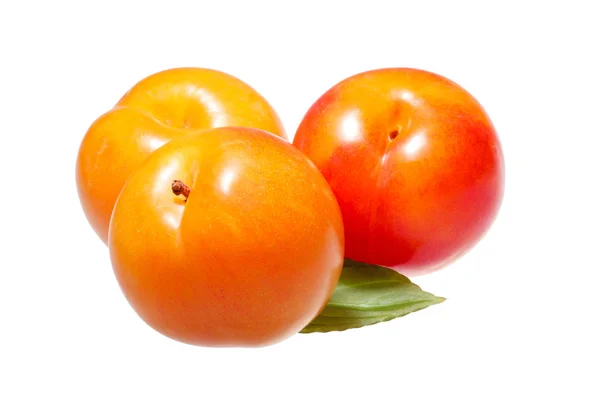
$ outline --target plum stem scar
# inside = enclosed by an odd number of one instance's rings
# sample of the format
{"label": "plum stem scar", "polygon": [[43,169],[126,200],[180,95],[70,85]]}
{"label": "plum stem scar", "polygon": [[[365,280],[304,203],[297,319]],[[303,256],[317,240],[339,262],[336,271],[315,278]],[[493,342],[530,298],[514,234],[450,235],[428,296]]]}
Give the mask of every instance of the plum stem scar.
{"label": "plum stem scar", "polygon": [[174,180],[172,183],[171,188],[173,193],[177,196],[182,195],[184,196],[186,201],[187,201],[191,191],[190,187],[180,180]]}

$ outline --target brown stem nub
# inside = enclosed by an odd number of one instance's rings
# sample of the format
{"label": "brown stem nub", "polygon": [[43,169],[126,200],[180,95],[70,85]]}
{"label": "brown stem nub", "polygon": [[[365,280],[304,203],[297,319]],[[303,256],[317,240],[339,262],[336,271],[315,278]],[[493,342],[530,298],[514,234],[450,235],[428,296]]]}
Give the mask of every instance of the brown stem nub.
{"label": "brown stem nub", "polygon": [[191,192],[191,190],[189,186],[188,186],[180,180],[174,180],[172,183],[171,187],[173,192],[176,196],[180,195],[184,195],[186,202]]}

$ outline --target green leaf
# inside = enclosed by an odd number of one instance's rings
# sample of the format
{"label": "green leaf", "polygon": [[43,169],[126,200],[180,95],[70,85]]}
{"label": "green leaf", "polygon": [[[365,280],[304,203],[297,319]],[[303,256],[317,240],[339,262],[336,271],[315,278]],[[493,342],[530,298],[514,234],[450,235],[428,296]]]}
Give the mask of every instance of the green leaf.
{"label": "green leaf", "polygon": [[391,269],[379,266],[361,263],[346,258],[342,273],[335,290],[324,309],[301,333],[340,331],[366,326],[395,319],[445,301],[445,299],[424,291],[405,276]]}

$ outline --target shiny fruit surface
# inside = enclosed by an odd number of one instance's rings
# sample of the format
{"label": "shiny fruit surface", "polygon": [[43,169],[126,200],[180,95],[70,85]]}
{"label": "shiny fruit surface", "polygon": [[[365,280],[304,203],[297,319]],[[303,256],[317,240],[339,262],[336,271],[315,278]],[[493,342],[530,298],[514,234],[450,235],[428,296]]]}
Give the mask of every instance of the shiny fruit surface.
{"label": "shiny fruit surface", "polygon": [[169,337],[186,343],[209,346],[264,346],[284,340],[298,332],[318,315],[334,290],[343,265],[344,247],[342,216],[335,197],[323,176],[307,157],[288,142],[267,132],[249,128],[217,128],[191,134],[173,140],[151,154],[130,177],[118,199],[111,220],[109,235],[109,248],[115,274],[125,296],[139,316],[154,329]]}
{"label": "shiny fruit surface", "polygon": [[82,141],[77,158],[76,173],[77,188],[82,207],[89,222],[100,238],[106,243],[109,221],[115,201],[128,176],[149,154],[172,139],[196,130],[227,126],[246,126],[261,129],[286,139],[286,134],[277,113],[257,91],[239,79],[223,72],[201,68],[176,68],[162,71],[144,78],[133,86],[112,109],[93,122]]}
{"label": "shiny fruit surface", "polygon": [[294,144],[316,164],[330,184],[342,209],[346,239],[346,256],[355,260],[391,267],[408,275],[420,275],[443,267],[464,254],[478,242],[491,226],[499,210],[504,190],[504,159],[497,132],[484,109],[472,95],[449,79],[427,71],[407,68],[389,68],[363,72],[343,80],[320,97],[306,113],[294,137]]}

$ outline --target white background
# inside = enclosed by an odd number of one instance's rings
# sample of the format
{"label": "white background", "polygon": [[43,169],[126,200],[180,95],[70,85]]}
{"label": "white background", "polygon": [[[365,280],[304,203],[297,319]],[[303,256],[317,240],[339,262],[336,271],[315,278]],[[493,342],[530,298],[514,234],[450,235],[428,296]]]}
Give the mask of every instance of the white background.
{"label": "white background", "polygon": [[[600,399],[598,378],[600,367],[598,222],[600,79],[598,14],[591,1],[539,2],[429,1],[301,2],[227,1],[99,2],[3,1],[0,6],[0,217],[0,399],[183,399],[187,398],[278,399],[389,399]],[[448,298],[448,302],[385,324],[341,333],[298,335],[280,344],[262,349],[210,349],[179,344],[156,333],[140,320],[125,301],[114,278],[106,249],[89,227],[80,208],[75,187],[75,161],[79,143],[90,123],[113,105],[128,88],[148,74],[179,65],[217,68],[243,79],[266,97],[277,110],[292,135],[307,108],[326,89],[351,74],[379,67],[406,66],[426,69],[446,76],[464,86],[482,102],[500,133],[507,163],[506,194],[501,213],[491,231],[473,251],[446,270],[414,280],[425,289]]]}

